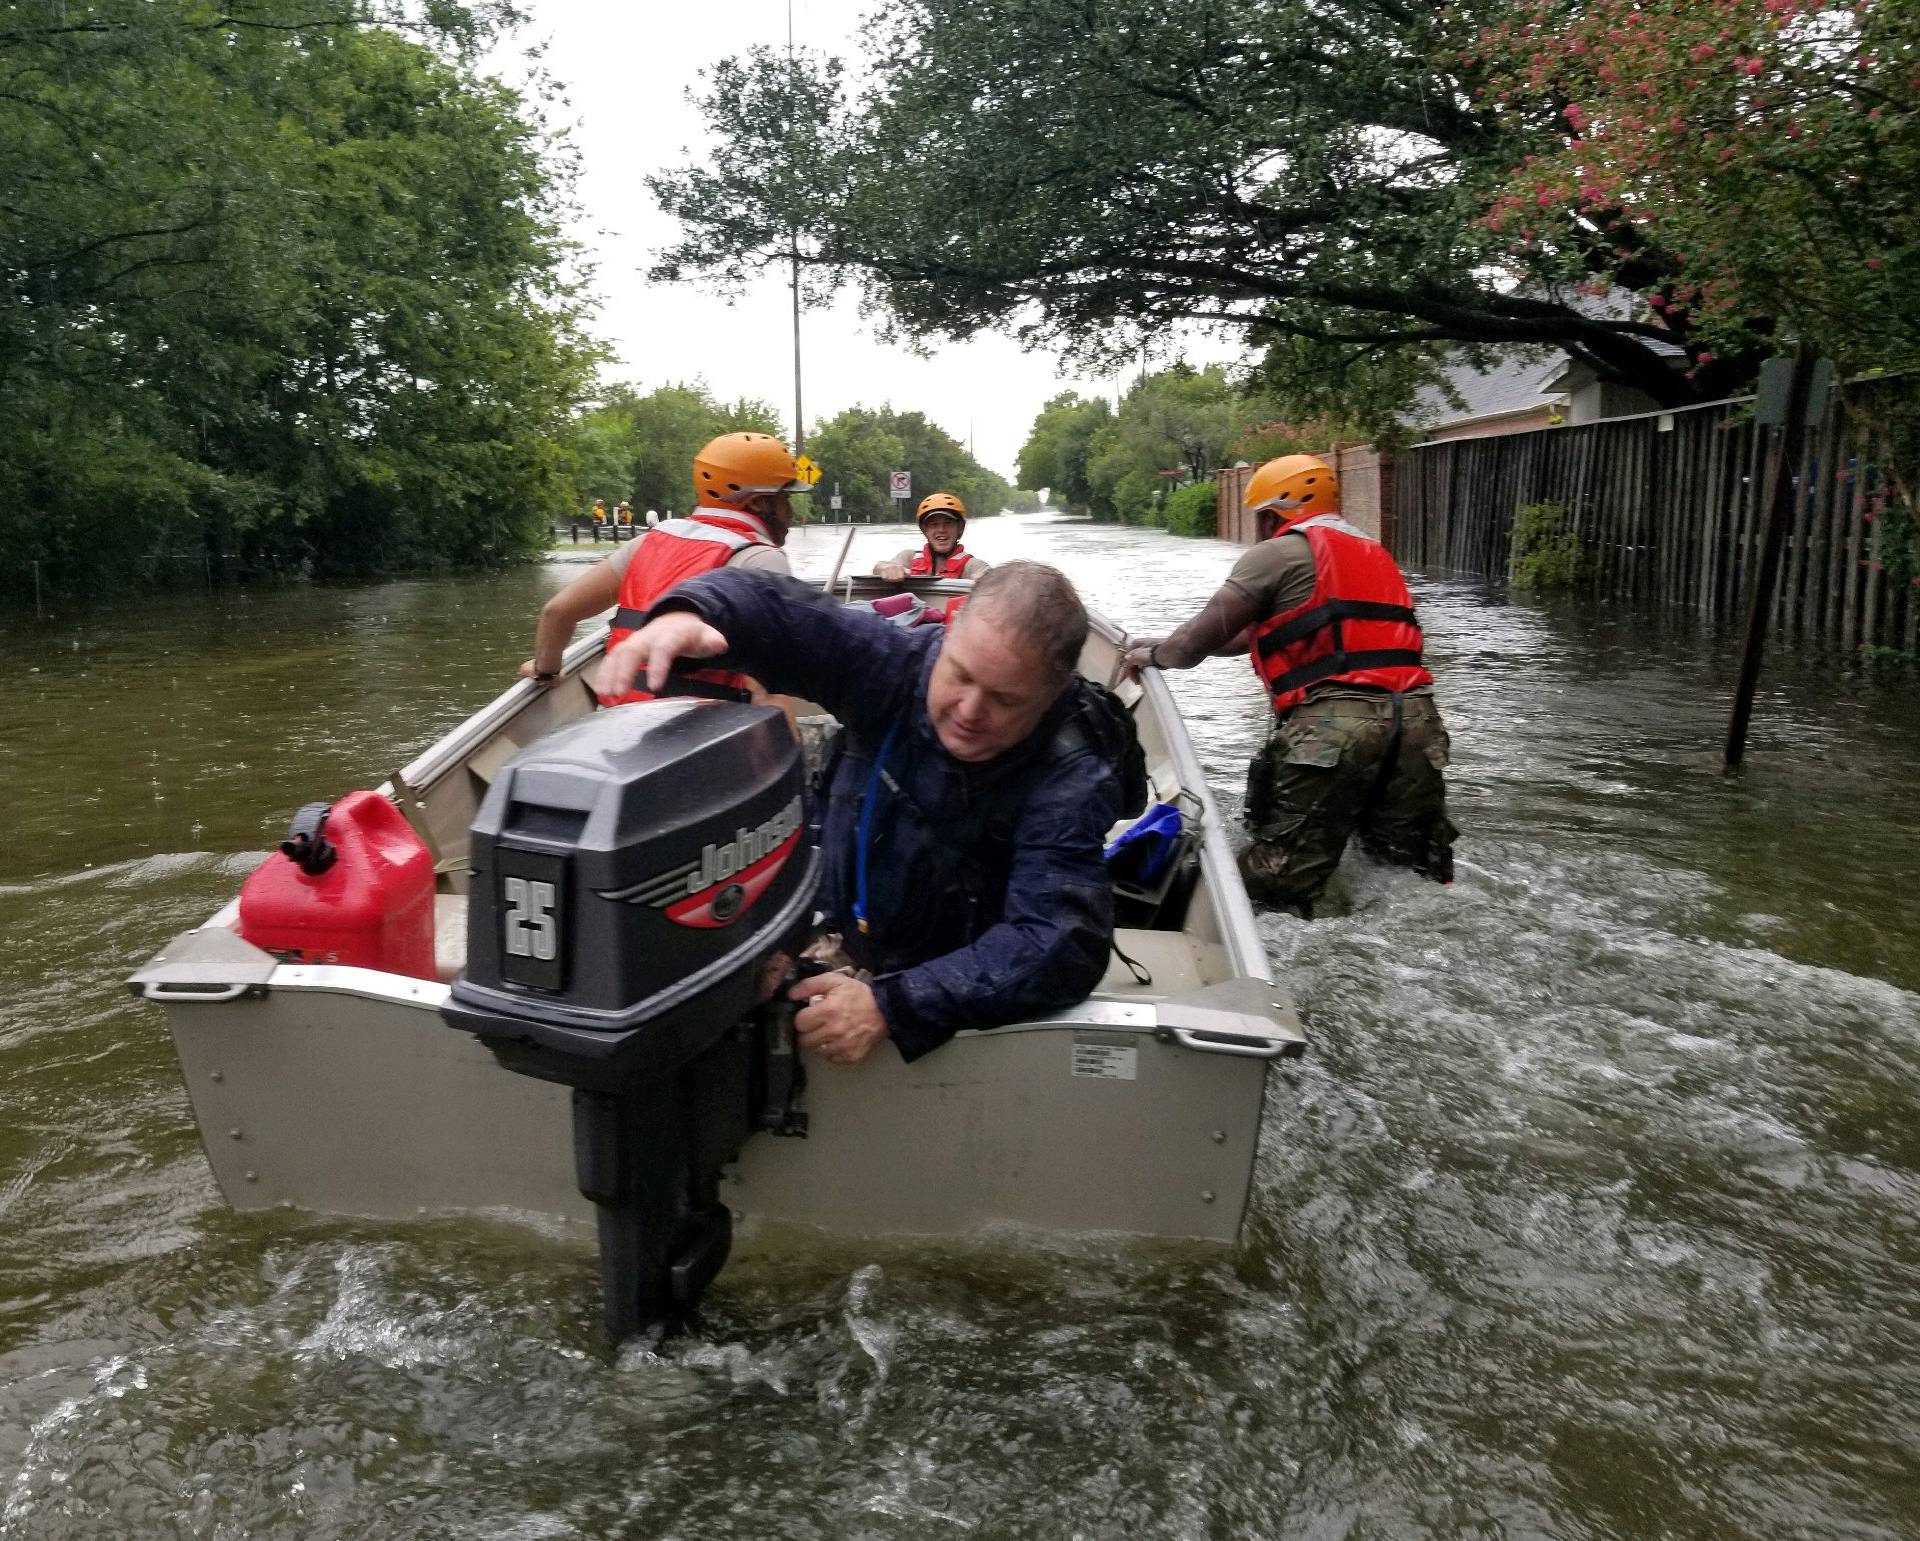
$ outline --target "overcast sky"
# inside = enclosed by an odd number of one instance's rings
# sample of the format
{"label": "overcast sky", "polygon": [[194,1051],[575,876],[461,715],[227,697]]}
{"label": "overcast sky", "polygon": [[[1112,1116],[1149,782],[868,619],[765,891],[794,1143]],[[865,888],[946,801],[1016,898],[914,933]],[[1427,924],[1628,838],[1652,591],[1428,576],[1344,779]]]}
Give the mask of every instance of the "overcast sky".
{"label": "overcast sky", "polygon": [[[703,124],[685,96],[702,67],[758,43],[785,43],[787,0],[522,0],[532,19],[511,50],[496,56],[492,67],[517,85],[526,75],[516,56],[531,44],[545,44],[544,66],[567,96],[566,106],[549,103],[555,122],[572,124],[583,167],[579,193],[586,224],[578,233],[597,253],[598,331],[618,353],[607,374],[645,388],[700,377],[723,399],[751,395],[774,401],[790,424],[793,407],[790,299],[786,285],[773,278],[730,306],[690,285],[654,286],[643,278],[650,254],[673,239],[677,226],[655,206],[644,185],[645,174],[680,163],[703,142]],[[979,460],[1013,480],[1018,450],[1044,400],[1063,389],[1112,392],[1111,379],[1080,379],[1052,355],[1023,353],[1010,338],[986,335],[927,360],[876,340],[848,295],[829,309],[810,310],[803,319],[804,403],[809,425],[854,404],[923,411],[963,443],[971,437]],[[803,44],[857,58],[857,28],[866,0],[792,0],[796,38]],[[1216,342],[1195,351],[1219,359],[1228,353]]]}

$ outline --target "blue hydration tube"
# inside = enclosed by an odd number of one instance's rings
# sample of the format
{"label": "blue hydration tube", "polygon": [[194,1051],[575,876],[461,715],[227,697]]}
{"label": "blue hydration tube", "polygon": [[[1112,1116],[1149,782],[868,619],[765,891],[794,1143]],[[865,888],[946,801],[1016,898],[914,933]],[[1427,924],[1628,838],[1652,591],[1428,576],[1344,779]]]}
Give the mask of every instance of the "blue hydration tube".
{"label": "blue hydration tube", "polygon": [[873,764],[861,806],[857,832],[856,855],[856,893],[853,912],[859,933],[869,933],[867,872],[871,825],[881,778],[899,729],[897,718],[887,732]]}

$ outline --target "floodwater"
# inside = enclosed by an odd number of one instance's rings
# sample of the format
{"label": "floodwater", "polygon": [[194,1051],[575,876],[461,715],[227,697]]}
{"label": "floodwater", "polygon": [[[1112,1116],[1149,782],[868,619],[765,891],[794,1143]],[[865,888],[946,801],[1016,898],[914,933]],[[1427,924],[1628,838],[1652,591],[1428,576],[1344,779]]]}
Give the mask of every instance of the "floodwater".
{"label": "floodwater", "polygon": [[[791,1244],[728,1268],[694,1331],[654,1351],[601,1349],[592,1256],[539,1235],[471,1223],[378,1225],[227,1213],[206,1172],[160,1018],[121,986],[134,966],[224,902],[300,803],[375,782],[498,690],[527,647],[538,602],[576,569],[557,563],[490,579],[125,600],[108,611],[0,621],[0,936],[0,1537],[1483,1538],[1912,1537],[1920,1534],[1920,720],[1909,665],[1772,656],[1745,775],[1717,770],[1735,644],[1659,612],[1517,606],[1475,583],[1417,584],[1454,744],[1460,877],[1446,890],[1350,857],[1324,919],[1260,918],[1273,963],[1308,1019],[1313,1052],[1272,1075],[1255,1197],[1234,1253],[1029,1244]],[[1221,544],[1027,518],[977,522],[978,550],[1059,560],[1099,608],[1142,631],[1166,626],[1210,592],[1235,553]],[[1200,753],[1230,808],[1265,712],[1244,662],[1175,677]],[[799,566],[820,568],[839,531],[796,536]],[[855,538],[859,566],[903,543],[882,529]]]}

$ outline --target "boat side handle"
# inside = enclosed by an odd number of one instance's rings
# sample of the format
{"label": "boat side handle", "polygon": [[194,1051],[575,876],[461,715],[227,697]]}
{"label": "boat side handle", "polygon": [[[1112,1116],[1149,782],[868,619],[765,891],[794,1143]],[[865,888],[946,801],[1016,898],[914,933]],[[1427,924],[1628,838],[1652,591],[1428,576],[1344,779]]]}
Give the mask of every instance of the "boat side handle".
{"label": "boat side handle", "polygon": [[1159,1031],[1162,1037],[1185,1048],[1201,1052],[1266,1059],[1281,1058],[1293,1044],[1285,1041],[1264,1041],[1203,1032],[1178,1026],[1162,1025]]}
{"label": "boat side handle", "polygon": [[217,1003],[235,1000],[258,987],[245,983],[225,985],[201,986],[170,983],[162,981],[145,981],[137,987],[142,998],[150,1002],[174,1002]]}

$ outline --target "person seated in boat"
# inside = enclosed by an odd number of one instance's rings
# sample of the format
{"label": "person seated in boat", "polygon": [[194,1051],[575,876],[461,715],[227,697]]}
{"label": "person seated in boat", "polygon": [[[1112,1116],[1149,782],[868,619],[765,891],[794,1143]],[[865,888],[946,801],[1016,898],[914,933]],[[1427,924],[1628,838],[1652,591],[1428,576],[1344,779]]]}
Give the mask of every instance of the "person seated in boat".
{"label": "person seated in boat", "polygon": [[1109,828],[1145,803],[1146,782],[1131,720],[1110,696],[1075,673],[1089,621],[1071,582],[1051,566],[1017,560],[983,576],[954,626],[901,630],[862,606],[839,606],[799,584],[732,570],[702,574],[659,601],[646,625],[610,651],[601,668],[600,689],[618,695],[638,683],[660,690],[675,659],[708,660],[752,673],[771,689],[809,698],[833,713],[845,729],[815,815],[826,875],[821,897],[827,923],[856,973],[829,973],[794,986],[800,1042],[829,1060],[852,1063],[889,1040],[906,1060],[916,1060],[964,1028],[986,1028],[1040,1016],[1084,999],[1104,974],[1113,935],[1113,899],[1102,852]]}
{"label": "person seated in boat", "polygon": [[1271,735],[1249,766],[1245,818],[1253,839],[1238,859],[1250,895],[1307,917],[1337,866],[1350,835],[1357,833],[1369,854],[1442,883],[1452,882],[1455,829],[1445,810],[1445,776],[1450,743],[1422,657],[1423,638],[1404,577],[1383,545],[1340,518],[1337,475],[1316,457],[1292,454],[1257,468],[1243,495],[1261,536],[1199,613],[1165,639],[1129,650],[1126,669],[1186,669],[1209,656],[1249,653],[1276,715]]}
{"label": "person seated in boat", "polygon": [[[543,607],[537,625],[534,656],[519,665],[519,676],[545,684],[557,678],[566,645],[579,623],[617,604],[609,648],[633,633],[657,599],[685,579],[723,565],[780,576],[790,572],[783,548],[792,522],[791,495],[811,489],[801,465],[783,442],[765,433],[737,432],[716,437],[701,449],[693,461],[696,507],[687,518],[659,521],[555,594]],[[701,670],[673,681],[667,693],[743,700],[753,693],[753,683],[737,671]],[[600,695],[605,706],[652,698],[645,690]]]}
{"label": "person seated in boat", "polygon": [[910,577],[932,577],[978,579],[991,569],[982,559],[965,551],[961,544],[967,515],[962,501],[953,494],[936,491],[918,505],[917,523],[924,538],[923,546],[905,548],[892,559],[875,564],[874,574],[890,582],[900,582]]}

